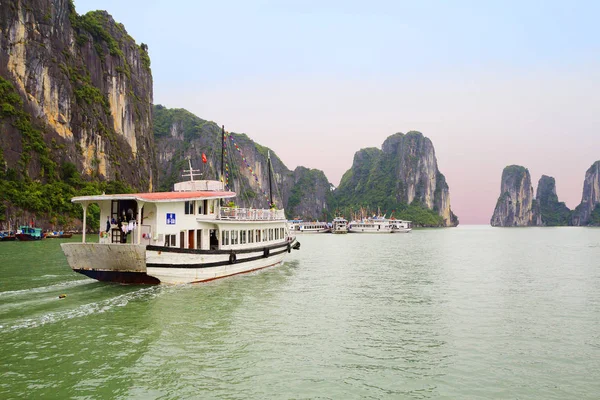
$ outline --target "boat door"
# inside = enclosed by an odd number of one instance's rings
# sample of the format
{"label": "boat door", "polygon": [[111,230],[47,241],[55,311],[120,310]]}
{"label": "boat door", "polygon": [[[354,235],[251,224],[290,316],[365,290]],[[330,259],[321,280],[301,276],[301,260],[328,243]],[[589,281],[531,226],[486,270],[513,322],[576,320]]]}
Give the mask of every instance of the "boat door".
{"label": "boat door", "polygon": [[181,231],[180,234],[180,248],[185,248],[185,231]]}
{"label": "boat door", "polygon": [[195,230],[188,230],[188,248],[190,249],[194,249],[195,247],[194,238],[195,240]]}

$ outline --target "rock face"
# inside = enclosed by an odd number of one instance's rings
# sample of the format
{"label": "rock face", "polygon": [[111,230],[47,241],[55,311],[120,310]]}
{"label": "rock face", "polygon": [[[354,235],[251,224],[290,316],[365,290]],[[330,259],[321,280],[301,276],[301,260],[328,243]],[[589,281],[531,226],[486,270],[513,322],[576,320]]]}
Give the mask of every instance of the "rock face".
{"label": "rock face", "polygon": [[592,225],[600,225],[600,160],[597,161],[586,171],[584,183],[583,187],[582,200],[580,204],[575,210],[573,214],[573,225],[577,226]]}
{"label": "rock face", "polygon": [[[67,0],[3,0],[0,10],[0,76],[2,80],[5,108],[0,124],[3,133],[0,143],[5,169],[13,169],[21,176],[46,182],[66,163],[74,164],[83,176],[92,179],[123,181],[140,190],[152,190],[156,179],[156,168],[152,130],[152,78],[146,45],[138,46],[121,25],[104,11],[95,11],[81,16],[77,15],[72,2]],[[22,109],[27,115],[27,127],[19,116]]]}
{"label": "rock face", "polygon": [[534,199],[529,170],[521,166],[512,165],[507,167],[503,170],[501,184],[501,194],[497,202],[491,221],[491,225],[500,227],[521,226],[537,226],[542,225],[541,217],[537,203]]}
{"label": "rock face", "polygon": [[[224,162],[228,186],[239,194],[235,200],[237,205],[269,208],[269,188],[267,164],[267,157],[270,152],[273,171],[273,199],[276,204],[285,208],[288,217],[300,217],[308,220],[329,217],[331,185],[322,171],[300,167],[293,171],[289,170],[274,152],[256,143],[244,134],[228,133],[226,152]],[[157,104],[154,108],[154,130],[160,175],[161,190],[171,190],[174,183],[180,180],[181,171],[188,168],[188,157],[194,168],[198,168],[203,175],[203,179],[219,179],[221,166],[222,130],[216,123],[201,119],[184,109],[169,109]],[[207,163],[202,162],[202,153],[206,155]]]}
{"label": "rock face", "polygon": [[555,178],[544,175],[542,176],[538,183],[536,195],[536,199],[539,206],[542,224],[546,226],[561,226],[570,225],[571,216],[571,212],[564,202],[559,202],[556,190]]}
{"label": "rock face", "polygon": [[387,138],[380,149],[374,148],[363,149],[356,153],[351,169],[345,173],[335,194],[339,208],[362,206],[376,209],[380,208],[390,214],[393,209],[397,218],[416,219],[416,225],[435,226],[457,226],[458,218],[451,212],[449,188],[444,176],[438,169],[433,143],[421,133],[412,131],[406,134],[398,133]]}

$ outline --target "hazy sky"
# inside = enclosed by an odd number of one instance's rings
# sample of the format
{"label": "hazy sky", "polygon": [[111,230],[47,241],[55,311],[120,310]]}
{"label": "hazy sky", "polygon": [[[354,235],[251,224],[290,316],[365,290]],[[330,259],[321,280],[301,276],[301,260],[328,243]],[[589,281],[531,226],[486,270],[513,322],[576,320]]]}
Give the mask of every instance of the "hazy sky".
{"label": "hazy sky", "polygon": [[291,170],[300,165],[323,170],[334,186],[351,165],[355,151],[365,147],[380,147],[387,136],[416,129],[433,141],[440,171],[445,175],[450,188],[452,208],[463,224],[489,222],[499,194],[502,169],[509,164],[521,164],[530,170],[535,189],[542,173],[556,178],[558,197],[573,209],[580,201],[585,172],[600,154],[600,1],[228,1],[74,0],[79,13],[105,8],[139,42],[148,43],[154,81],[154,102],[168,107],[186,108],[200,117],[225,125],[227,130],[246,133],[258,143],[271,147]]}

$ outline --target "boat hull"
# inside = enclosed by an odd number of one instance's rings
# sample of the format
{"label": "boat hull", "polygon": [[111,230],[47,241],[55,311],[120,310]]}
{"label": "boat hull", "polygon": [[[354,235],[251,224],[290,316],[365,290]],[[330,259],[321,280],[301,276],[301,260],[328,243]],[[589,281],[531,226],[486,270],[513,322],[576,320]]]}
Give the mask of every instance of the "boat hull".
{"label": "boat hull", "polygon": [[49,239],[54,238],[58,239],[62,239],[71,238],[72,236],[72,234],[70,232],[69,234],[51,235],[46,235],[46,238]]}
{"label": "boat hull", "polygon": [[375,230],[367,229],[355,228],[351,228],[347,231],[350,233],[354,233],[375,234],[387,234],[396,233],[396,231],[395,230],[387,229]]}
{"label": "boat hull", "polygon": [[17,240],[22,241],[32,241],[41,240],[45,237],[43,236],[35,236],[27,234],[16,234],[15,236]]}
{"label": "boat hull", "polygon": [[230,251],[224,250],[197,250],[158,246],[117,244],[77,243],[65,243],[61,246],[72,269],[77,272],[97,280],[133,284],[174,284],[203,282],[254,271],[281,264],[285,256],[298,243],[294,240],[257,248]]}

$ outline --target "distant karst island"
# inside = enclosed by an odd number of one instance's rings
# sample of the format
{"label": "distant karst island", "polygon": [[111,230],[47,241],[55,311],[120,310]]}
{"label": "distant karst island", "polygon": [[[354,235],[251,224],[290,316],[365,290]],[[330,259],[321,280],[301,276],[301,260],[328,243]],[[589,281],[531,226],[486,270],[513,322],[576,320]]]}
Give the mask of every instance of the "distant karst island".
{"label": "distant karst island", "polygon": [[536,196],[534,197],[529,170],[522,166],[514,165],[505,167],[502,174],[500,195],[490,222],[493,227],[556,226],[600,226],[600,160],[594,163],[585,173],[581,203],[574,210],[570,210],[563,202],[559,202],[556,191],[555,178],[544,175],[539,179]]}

